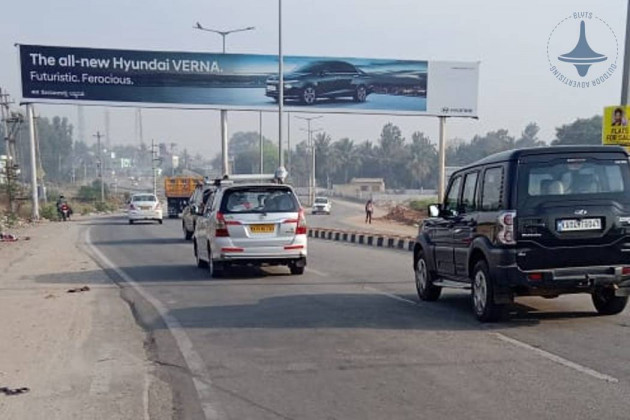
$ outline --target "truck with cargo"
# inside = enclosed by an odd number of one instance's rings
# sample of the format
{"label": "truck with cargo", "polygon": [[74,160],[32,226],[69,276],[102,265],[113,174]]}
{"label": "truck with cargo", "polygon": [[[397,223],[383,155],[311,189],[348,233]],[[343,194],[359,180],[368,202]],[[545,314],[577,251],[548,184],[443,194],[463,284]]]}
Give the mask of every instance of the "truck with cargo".
{"label": "truck with cargo", "polygon": [[165,177],[164,184],[165,195],[167,199],[168,217],[171,218],[176,218],[183,210],[188,203],[189,199],[195,190],[196,186],[203,181],[202,177],[180,176],[173,177]]}

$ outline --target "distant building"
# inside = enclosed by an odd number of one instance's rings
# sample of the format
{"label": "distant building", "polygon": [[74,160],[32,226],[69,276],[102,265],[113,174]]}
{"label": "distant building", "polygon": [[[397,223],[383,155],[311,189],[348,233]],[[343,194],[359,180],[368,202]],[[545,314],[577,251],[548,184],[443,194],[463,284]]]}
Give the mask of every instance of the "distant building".
{"label": "distant building", "polygon": [[385,183],[383,178],[354,178],[347,184],[333,185],[333,193],[336,195],[347,196],[361,198],[371,197],[372,194],[385,193]]}

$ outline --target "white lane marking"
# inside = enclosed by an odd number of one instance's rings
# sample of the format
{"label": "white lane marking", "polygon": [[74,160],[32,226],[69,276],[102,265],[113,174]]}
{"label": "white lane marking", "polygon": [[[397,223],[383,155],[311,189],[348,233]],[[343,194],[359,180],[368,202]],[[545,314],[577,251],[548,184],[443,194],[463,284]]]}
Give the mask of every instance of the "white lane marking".
{"label": "white lane marking", "polygon": [[507,336],[500,333],[492,333],[500,340],[533,352],[540,356],[559,364],[595,378],[601,380],[612,383],[617,383],[619,382],[617,378],[598,372],[592,369],[566,359],[562,357]]}
{"label": "white lane marking", "polygon": [[364,289],[376,293],[380,294],[387,297],[416,306],[421,306],[420,302],[414,301],[400,296],[392,293],[386,292],[370,286],[363,286]]}
{"label": "white lane marking", "polygon": [[[533,352],[540,356],[559,364],[572,369],[576,371],[610,383],[619,383],[618,379],[609,375],[601,373],[592,369],[569,360],[562,357],[507,336],[501,333],[489,333],[494,335],[500,340]],[[422,306],[421,303],[404,298],[395,294],[386,292],[369,286],[364,286],[364,289],[389,297],[396,300],[416,306]]]}
{"label": "white lane marking", "polygon": [[127,283],[131,286],[147,301],[155,308],[174,338],[187,366],[193,378],[193,383],[197,392],[206,420],[215,420],[225,417],[223,413],[219,414],[219,408],[216,402],[213,402],[214,398],[212,388],[212,384],[208,372],[202,359],[193,346],[192,342],[186,333],[183,327],[177,319],[169,313],[165,306],[131,278],[130,276],[117,266],[99,250],[93,245],[91,237],[91,227],[86,232],[86,243],[95,256],[105,265],[111,269]]}
{"label": "white lane marking", "polygon": [[150,386],[150,378],[148,373],[145,373],[144,378],[143,401],[143,415],[144,420],[150,420],[149,400]]}
{"label": "white lane marking", "polygon": [[310,268],[307,267],[307,272],[312,273],[318,276],[323,277],[329,277],[329,274],[322,272],[321,271]]}

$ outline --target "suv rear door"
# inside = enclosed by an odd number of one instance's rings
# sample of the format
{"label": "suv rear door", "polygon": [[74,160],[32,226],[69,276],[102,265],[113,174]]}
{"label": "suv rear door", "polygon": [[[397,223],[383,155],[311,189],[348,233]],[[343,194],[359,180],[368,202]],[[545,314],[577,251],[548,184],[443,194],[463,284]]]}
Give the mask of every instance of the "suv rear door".
{"label": "suv rear door", "polygon": [[627,154],[618,151],[604,152],[595,153],[549,154],[522,157],[518,164],[517,199],[518,246],[517,263],[522,270],[530,270],[571,267],[620,264],[627,261],[630,250],[630,243],[626,243],[626,228],[622,226],[623,217],[630,215],[630,172]]}

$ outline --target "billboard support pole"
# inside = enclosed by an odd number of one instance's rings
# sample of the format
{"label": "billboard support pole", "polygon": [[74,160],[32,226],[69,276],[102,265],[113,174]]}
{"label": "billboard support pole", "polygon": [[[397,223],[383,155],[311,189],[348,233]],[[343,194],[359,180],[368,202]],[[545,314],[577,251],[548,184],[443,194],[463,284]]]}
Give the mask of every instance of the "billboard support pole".
{"label": "billboard support pole", "polygon": [[439,157],[438,180],[438,202],[443,202],[444,195],[445,189],[445,171],[446,137],[446,116],[439,116]]}
{"label": "billboard support pole", "polygon": [[30,153],[31,175],[32,199],[32,211],[31,216],[33,220],[39,220],[39,214],[38,190],[37,179],[37,167],[35,145],[35,126],[33,105],[29,103],[30,104],[26,104],[27,114],[29,126]]}
{"label": "billboard support pole", "polygon": [[283,166],[282,134],[283,118],[284,90],[283,63],[282,38],[282,0],[278,0],[278,8],[279,42],[279,65],[278,69],[279,73],[278,96],[278,111],[279,116],[278,135],[278,145],[279,163],[279,167]]}
{"label": "billboard support pole", "polygon": [[228,138],[227,115],[227,110],[220,110],[221,132],[221,143],[222,165],[222,169],[223,175],[229,174],[228,153]]}

